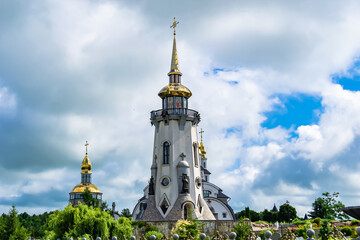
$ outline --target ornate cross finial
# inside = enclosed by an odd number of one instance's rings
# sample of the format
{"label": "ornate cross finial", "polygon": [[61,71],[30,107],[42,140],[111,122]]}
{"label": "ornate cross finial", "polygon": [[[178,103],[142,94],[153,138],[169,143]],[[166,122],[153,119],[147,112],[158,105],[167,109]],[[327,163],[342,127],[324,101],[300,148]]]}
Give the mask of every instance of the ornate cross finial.
{"label": "ornate cross finial", "polygon": [[174,28],[174,35],[176,35],[176,29],[175,29],[178,24],[179,24],[178,20],[177,22],[175,17],[174,16],[174,21],[172,25],[171,24],[170,28]]}
{"label": "ornate cross finial", "polygon": [[203,140],[203,136],[204,130],[203,132],[202,127],[200,132],[199,132],[201,135],[201,143]]}
{"label": "ornate cross finial", "polygon": [[88,148],[87,148],[89,144],[88,145],[88,141],[87,140],[85,144],[86,150],[86,156],[88,153]]}

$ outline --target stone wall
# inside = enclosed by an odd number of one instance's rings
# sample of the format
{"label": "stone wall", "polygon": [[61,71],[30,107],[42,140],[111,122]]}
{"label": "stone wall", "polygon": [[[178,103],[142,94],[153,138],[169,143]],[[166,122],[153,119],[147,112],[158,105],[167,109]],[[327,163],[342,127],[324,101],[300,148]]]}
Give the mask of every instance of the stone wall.
{"label": "stone wall", "polygon": [[[213,235],[217,231],[221,233],[224,233],[229,234],[232,230],[233,232],[233,227],[237,222],[238,221],[226,220],[221,220],[223,221],[215,220],[201,220],[203,221],[199,221],[203,233]],[[175,227],[176,223],[176,221],[147,221],[146,223],[151,225],[157,228],[160,232],[164,234],[164,236],[170,236],[171,230]],[[140,236],[142,231],[144,231],[144,227],[140,229],[136,226],[134,226],[134,235],[136,236]]]}

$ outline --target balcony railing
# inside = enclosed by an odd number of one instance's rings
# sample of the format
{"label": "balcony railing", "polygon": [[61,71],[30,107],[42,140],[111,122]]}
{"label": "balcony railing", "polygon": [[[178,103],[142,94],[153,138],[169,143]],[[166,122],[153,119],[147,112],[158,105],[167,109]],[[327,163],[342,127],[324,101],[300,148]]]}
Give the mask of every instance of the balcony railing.
{"label": "balcony railing", "polygon": [[168,115],[172,116],[173,115],[185,115],[190,116],[196,118],[200,118],[200,114],[197,111],[185,108],[172,108],[168,109],[164,109],[156,110],[151,112],[151,119],[162,116],[162,117],[166,117]]}

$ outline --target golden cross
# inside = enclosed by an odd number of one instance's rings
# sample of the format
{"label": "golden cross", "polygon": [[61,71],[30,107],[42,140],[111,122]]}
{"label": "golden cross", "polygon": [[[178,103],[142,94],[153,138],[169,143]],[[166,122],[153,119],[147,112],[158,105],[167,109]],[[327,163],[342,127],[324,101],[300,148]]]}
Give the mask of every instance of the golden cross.
{"label": "golden cross", "polygon": [[202,127],[200,132],[199,133],[201,134],[201,143],[203,140],[203,135],[202,135],[204,132],[202,129]]}
{"label": "golden cross", "polygon": [[174,28],[174,35],[176,35],[176,29],[175,31],[176,26],[180,23],[177,21],[176,20],[174,16],[174,22],[173,23],[170,27],[170,28]]}
{"label": "golden cross", "polygon": [[88,150],[87,146],[89,145],[87,140],[85,145],[86,149],[86,156],[88,154]]}

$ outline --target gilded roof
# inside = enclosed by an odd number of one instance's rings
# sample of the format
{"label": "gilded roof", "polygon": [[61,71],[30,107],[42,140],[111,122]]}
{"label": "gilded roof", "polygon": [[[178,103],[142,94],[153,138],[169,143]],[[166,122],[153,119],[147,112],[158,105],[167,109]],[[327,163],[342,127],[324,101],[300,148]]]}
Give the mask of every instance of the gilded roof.
{"label": "gilded roof", "polygon": [[85,192],[86,188],[87,189],[92,193],[101,193],[97,186],[93,185],[95,184],[89,183],[81,183],[77,185],[72,189],[71,193],[81,193]]}
{"label": "gilded roof", "polygon": [[175,74],[182,75],[182,74],[179,69],[178,57],[177,55],[176,40],[174,35],[173,46],[172,57],[170,71],[168,74],[169,76]]}
{"label": "gilded roof", "polygon": [[201,158],[206,158],[206,150],[204,145],[202,141],[201,142],[199,148],[199,149],[201,153]]}
{"label": "gilded roof", "polygon": [[83,160],[82,162],[81,169],[81,173],[89,173],[90,175],[92,166],[89,158],[87,154],[86,155]]}
{"label": "gilded roof", "polygon": [[167,96],[182,96],[188,98],[190,98],[192,94],[190,90],[186,87],[185,86],[180,84],[181,83],[170,83],[170,84],[162,88],[158,93],[159,97],[163,98]]}

